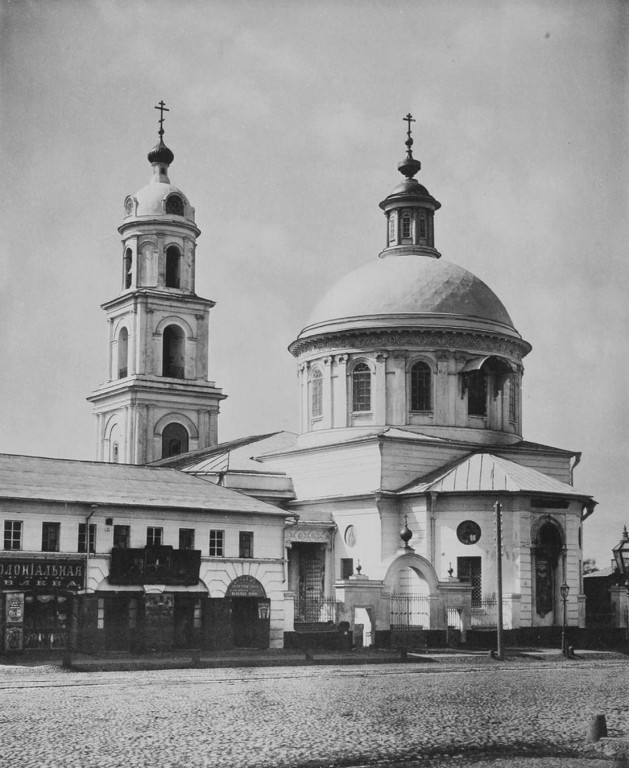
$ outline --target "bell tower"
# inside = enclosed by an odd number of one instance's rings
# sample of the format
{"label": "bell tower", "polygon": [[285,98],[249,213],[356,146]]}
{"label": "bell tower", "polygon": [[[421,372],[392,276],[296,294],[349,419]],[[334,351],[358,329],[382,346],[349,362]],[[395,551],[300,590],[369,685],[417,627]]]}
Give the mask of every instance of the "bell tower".
{"label": "bell tower", "polygon": [[103,305],[109,325],[108,379],[87,398],[92,403],[97,420],[97,457],[100,461],[140,464],[216,444],[220,401],[227,396],[208,379],[208,345],[209,313],[215,302],[195,294],[195,269],[196,241],[201,232],[195,224],[195,211],[185,195],[170,182],[168,174],[175,155],[163,142],[165,105],[162,100],[156,108],[160,111],[158,144],[147,154],[153,173],[148,184],[124,201],[124,219],[119,229],[122,239],[120,294]]}

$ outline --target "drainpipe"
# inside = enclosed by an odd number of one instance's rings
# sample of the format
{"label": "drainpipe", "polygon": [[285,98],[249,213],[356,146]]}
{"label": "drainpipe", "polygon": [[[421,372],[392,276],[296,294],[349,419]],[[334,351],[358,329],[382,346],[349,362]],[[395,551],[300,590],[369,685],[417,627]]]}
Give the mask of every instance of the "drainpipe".
{"label": "drainpipe", "polygon": [[85,521],[86,533],[85,531],[86,539],[86,559],[84,579],[84,590],[87,591],[88,569],[90,553],[90,538],[89,533],[90,521],[93,516],[96,512],[98,508],[97,504],[90,505],[91,511],[87,516]]}
{"label": "drainpipe", "polygon": [[433,567],[436,571],[435,554],[436,550],[435,539],[435,528],[436,508],[438,493],[433,491],[434,492],[430,492],[430,508],[428,524],[429,528],[429,538],[430,536],[429,546],[427,554]]}

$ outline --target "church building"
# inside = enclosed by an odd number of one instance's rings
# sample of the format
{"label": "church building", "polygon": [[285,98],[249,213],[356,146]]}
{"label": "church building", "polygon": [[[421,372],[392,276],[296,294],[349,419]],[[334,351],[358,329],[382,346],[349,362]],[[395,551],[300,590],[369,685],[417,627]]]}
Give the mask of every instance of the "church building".
{"label": "church building", "polygon": [[287,600],[293,600],[295,621],[287,632],[321,629],[345,621],[362,628],[364,643],[390,643],[396,633],[431,629],[486,630],[497,626],[497,591],[496,513],[501,523],[504,627],[535,635],[562,624],[561,585],[568,585],[567,622],[574,626],[584,626],[584,599],[581,573],[583,520],[595,509],[593,499],[573,486],[573,474],[581,453],[526,441],[522,434],[523,361],[532,346],[520,336],[502,302],[486,284],[465,269],[441,257],[437,247],[437,213],[441,205],[416,178],[422,164],[413,156],[409,114],[405,158],[397,165],[403,179],[382,202],[384,247],[372,260],[343,278],[321,299],[289,348],[298,365],[299,435],[280,433],[214,446],[160,462],[269,500],[269,486],[275,488],[276,502],[299,516],[286,530]]}
{"label": "church building", "polygon": [[97,421],[97,462],[0,455],[0,513],[5,543],[0,555],[0,654],[73,648],[86,650],[263,647],[337,642],[351,631],[356,644],[391,647],[443,641],[447,634],[471,643],[497,627],[498,616],[518,641],[553,640],[565,617],[572,628],[586,625],[582,573],[583,523],[597,503],[572,482],[581,453],[528,441],[522,434],[523,361],[531,351],[498,296],[474,274],[442,257],[438,249],[438,200],[416,178],[422,165],[414,156],[410,114],[400,181],[382,201],[383,245],[370,260],[329,288],[288,347],[298,368],[298,435],[284,430],[218,443],[218,412],[225,395],[208,376],[209,314],[215,303],[195,293],[197,227],[193,205],[168,177],[174,154],[163,142],[164,102],[160,102],[159,142],[147,155],[153,172],[149,183],[124,201],[119,261],[120,291],[103,305],[109,326],[106,381],[89,396]]}

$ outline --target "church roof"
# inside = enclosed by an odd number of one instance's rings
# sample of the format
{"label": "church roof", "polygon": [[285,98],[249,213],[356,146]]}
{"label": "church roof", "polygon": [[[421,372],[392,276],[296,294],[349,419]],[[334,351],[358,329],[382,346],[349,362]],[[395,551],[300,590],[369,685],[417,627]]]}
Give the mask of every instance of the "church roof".
{"label": "church roof", "polygon": [[591,498],[591,496],[583,493],[571,486],[530,468],[489,453],[478,452],[456,461],[447,467],[438,470],[400,489],[400,495],[407,495],[430,492],[447,493],[503,492],[512,493],[558,494],[578,498]]}
{"label": "church roof", "polygon": [[224,442],[216,445],[184,454],[159,460],[153,463],[152,466],[171,467],[193,474],[214,473],[228,471],[248,471],[265,472],[259,462],[255,461],[252,451],[255,445],[255,454],[287,450],[296,446],[296,434],[285,431],[278,431],[259,435],[255,435]]}
{"label": "church roof", "polygon": [[172,469],[159,467],[70,460],[6,454],[0,454],[0,498],[153,508],[180,508],[211,512],[254,513],[272,515],[286,515],[281,510],[254,498],[216,485]]}

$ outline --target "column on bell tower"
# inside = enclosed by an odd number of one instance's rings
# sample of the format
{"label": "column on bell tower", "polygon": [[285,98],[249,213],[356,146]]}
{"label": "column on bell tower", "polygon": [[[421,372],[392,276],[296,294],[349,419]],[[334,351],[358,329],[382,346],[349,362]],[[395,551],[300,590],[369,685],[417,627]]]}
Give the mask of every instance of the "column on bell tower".
{"label": "column on bell tower", "polygon": [[160,102],[159,143],[147,154],[153,173],[148,184],[125,201],[123,222],[119,228],[122,239],[122,278],[119,296],[102,305],[107,314],[110,330],[108,380],[89,397],[98,418],[98,455],[102,460],[140,464],[211,445],[217,441],[217,420],[220,402],[225,396],[208,378],[209,313],[215,302],[195,294],[196,239],[201,234],[195,222],[195,211],[182,191],[170,183],[168,173],[175,156],[163,142],[164,103]]}

